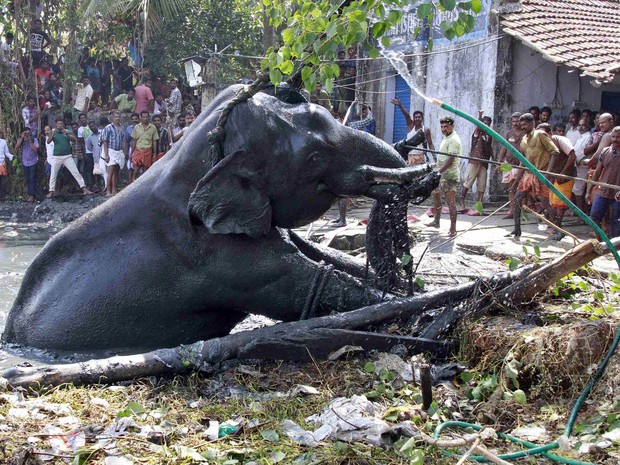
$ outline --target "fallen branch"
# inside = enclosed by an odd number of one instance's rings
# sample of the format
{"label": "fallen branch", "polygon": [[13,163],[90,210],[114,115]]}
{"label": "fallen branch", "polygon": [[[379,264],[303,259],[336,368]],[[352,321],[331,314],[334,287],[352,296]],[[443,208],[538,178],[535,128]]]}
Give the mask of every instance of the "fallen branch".
{"label": "fallen branch", "polygon": [[[513,306],[530,300],[536,295],[552,286],[560,279],[595,259],[610,252],[606,244],[597,242],[593,239],[588,241],[583,242],[559,257],[536,270],[523,279],[515,282],[511,285],[505,288],[502,292],[501,302]],[[610,240],[615,248],[620,247],[620,238],[615,238]]]}

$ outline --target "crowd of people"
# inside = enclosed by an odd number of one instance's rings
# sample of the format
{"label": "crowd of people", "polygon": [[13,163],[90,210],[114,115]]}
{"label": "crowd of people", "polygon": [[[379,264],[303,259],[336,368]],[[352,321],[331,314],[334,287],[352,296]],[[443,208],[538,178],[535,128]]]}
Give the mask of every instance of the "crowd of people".
{"label": "crowd of people", "polygon": [[[118,192],[120,178],[125,175],[128,183],[133,182],[159,159],[181,138],[200,110],[198,102],[182,91],[178,78],[167,79],[165,75],[141,76],[130,66],[128,58],[117,60],[97,60],[85,50],[81,60],[82,76],[72,95],[70,112],[61,112],[62,103],[67,100],[62,85],[62,57],[54,59],[46,50],[54,43],[44,31],[41,20],[35,20],[30,31],[31,57],[17,64],[12,59],[12,34],[6,33],[0,57],[5,65],[28,74],[32,62],[37,94],[28,97],[22,110],[23,128],[13,150],[21,153],[20,162],[27,189],[26,202],[37,199],[37,165],[44,154],[50,198],[59,191],[58,176],[64,166],[84,193],[104,191],[111,196]],[[620,235],[620,194],[612,186],[620,184],[620,163],[617,152],[620,147],[620,117],[609,113],[574,109],[565,121],[553,115],[552,108],[533,106],[523,113],[513,113],[506,139],[562,193],[599,224],[606,218],[611,237]],[[439,122],[443,138],[437,151],[421,111],[410,114],[400,100],[393,98],[392,103],[402,112],[408,128],[407,140],[419,133],[423,134],[422,141],[407,153],[407,164],[433,163],[441,175],[441,184],[433,194],[432,222],[427,226],[439,228],[443,202],[447,203],[450,221],[449,236],[456,236],[457,203],[464,210],[468,192],[476,185],[476,201],[482,204],[491,165],[507,187],[511,208],[506,217],[514,220],[513,236],[521,236],[521,211],[524,206],[543,215],[557,227],[553,238],[560,240],[564,235],[560,228],[568,207],[532,173],[519,167],[519,159],[503,146],[495,157],[491,136],[477,128],[472,132],[470,156],[463,157],[461,141],[451,117],[444,117]],[[357,68],[356,49],[352,47],[338,53],[339,76],[330,95],[319,82],[314,91],[306,94],[308,100],[324,107],[344,125],[375,135],[376,126],[370,105],[362,104],[353,108]],[[8,173],[6,161],[14,157],[4,137],[0,132],[0,178]],[[338,225],[346,224],[347,200],[340,200]],[[490,127],[493,120],[480,111],[478,118]],[[587,179],[605,184],[601,187],[587,183]],[[509,171],[501,164],[513,167]]]}
{"label": "crowd of people", "polygon": [[[576,109],[571,111],[566,121],[559,118],[552,120],[552,108],[531,106],[526,113],[515,112],[510,119],[512,127],[505,135],[506,140],[538,170],[567,198],[572,200],[580,210],[600,226],[605,226],[610,237],[620,236],[620,125],[620,115]],[[545,216],[547,221],[555,225],[553,239],[560,240],[565,236],[561,225],[569,207],[529,170],[523,169],[517,156],[503,146],[495,158],[491,136],[477,127],[471,137],[471,149],[468,156],[463,157],[461,140],[455,130],[453,117],[443,117],[439,123],[444,137],[438,151],[434,150],[430,132],[424,125],[422,112],[416,111],[412,118],[399,100],[395,98],[392,102],[404,114],[409,130],[408,139],[421,130],[425,135],[424,142],[409,151],[407,160],[410,165],[425,163],[435,164],[441,176],[440,186],[433,193],[434,207],[428,211],[434,220],[426,226],[439,228],[442,204],[447,203],[450,217],[449,236],[456,236],[457,204],[457,192],[460,186],[460,205],[464,211],[466,198],[473,185],[477,184],[477,200],[481,205],[487,184],[489,165],[494,163],[496,175],[502,173],[502,183],[506,185],[509,193],[510,208],[505,218],[514,220],[514,228],[510,235],[521,237],[521,214],[524,207]],[[488,126],[492,125],[492,119],[480,111],[478,119]],[[459,159],[467,159],[463,177],[459,165]]]}
{"label": "crowd of people", "polygon": [[[28,76],[31,62],[34,69],[37,94],[28,96],[21,112],[23,128],[13,150],[21,154],[20,165],[28,189],[24,201],[33,202],[37,197],[37,165],[43,170],[43,159],[49,187],[48,197],[54,196],[62,186],[57,182],[71,174],[84,194],[106,190],[107,195],[117,194],[120,174],[126,173],[127,182],[131,183],[169,150],[183,135],[200,110],[199,103],[188,94],[182,92],[179,81],[175,76],[169,81],[165,75],[141,76],[130,66],[128,58],[115,61],[107,60],[98,61],[85,50],[80,64],[82,75],[70,99],[71,111],[62,111],[65,98],[62,82],[62,57],[56,59],[46,51],[52,43],[40,20],[35,20],[30,32],[31,56],[19,63],[12,61],[12,34],[7,32],[2,48],[2,60],[5,65],[16,65],[10,69],[21,70]],[[0,132],[0,177],[9,173],[6,160],[13,161],[13,156],[4,135]]]}

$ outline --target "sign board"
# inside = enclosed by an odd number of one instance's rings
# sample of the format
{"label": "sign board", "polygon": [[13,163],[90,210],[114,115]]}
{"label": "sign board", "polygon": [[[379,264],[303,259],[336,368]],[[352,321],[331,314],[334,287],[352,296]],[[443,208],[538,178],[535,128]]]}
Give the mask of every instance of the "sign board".
{"label": "sign board", "polygon": [[437,11],[431,23],[425,20],[419,19],[416,14],[417,6],[413,5],[405,9],[403,16],[400,23],[391,28],[385,35],[391,40],[390,49],[398,51],[409,51],[417,47],[423,46],[428,43],[428,38],[432,37],[435,46],[483,38],[488,35],[488,19],[490,11],[491,0],[482,0],[482,7],[480,12],[474,15],[475,20],[474,27],[472,31],[460,37],[456,37],[450,41],[444,35],[439,25],[444,21],[452,22],[457,18],[459,13],[455,10],[451,11]]}

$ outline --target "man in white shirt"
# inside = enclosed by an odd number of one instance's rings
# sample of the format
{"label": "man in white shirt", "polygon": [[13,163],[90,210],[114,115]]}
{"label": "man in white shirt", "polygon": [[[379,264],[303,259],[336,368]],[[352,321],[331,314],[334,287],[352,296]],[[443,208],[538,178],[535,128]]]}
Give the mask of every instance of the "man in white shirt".
{"label": "man in white shirt", "polygon": [[155,99],[153,109],[153,115],[161,115],[165,117],[166,116],[167,108],[166,102],[164,101],[163,96],[160,92],[155,95]]}
{"label": "man in white shirt", "polygon": [[0,130],[0,176],[8,176],[8,171],[5,164],[5,158],[8,158],[9,161],[13,161],[14,155],[9,152],[8,146],[4,137],[4,133]]}
{"label": "man in white shirt", "polygon": [[568,119],[568,124],[566,128],[565,136],[569,139],[573,147],[581,137],[581,133],[579,129],[579,124],[581,117],[581,110],[575,109],[570,112]]}
{"label": "man in white shirt", "polygon": [[80,113],[87,113],[89,108],[90,102],[94,92],[90,84],[88,76],[84,75],[81,80],[81,83],[77,84],[77,93],[75,98],[74,109],[74,117]]}
{"label": "man in white shirt", "polygon": [[575,203],[578,208],[586,213],[586,204],[585,200],[586,186],[585,180],[587,177],[590,169],[588,165],[589,160],[584,151],[585,148],[588,143],[591,136],[589,120],[585,118],[581,118],[579,121],[579,125],[580,137],[574,145],[575,154],[576,158],[575,161],[577,169],[577,176],[578,180],[575,181],[572,191],[575,197]]}

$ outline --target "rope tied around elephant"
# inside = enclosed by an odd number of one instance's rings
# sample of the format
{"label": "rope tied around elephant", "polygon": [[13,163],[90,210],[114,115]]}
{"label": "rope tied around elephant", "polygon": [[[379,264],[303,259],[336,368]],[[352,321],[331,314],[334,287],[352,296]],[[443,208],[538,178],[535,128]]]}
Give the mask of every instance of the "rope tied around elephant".
{"label": "rope tied around elephant", "polygon": [[240,89],[237,93],[224,107],[217,121],[216,125],[206,136],[211,145],[208,156],[209,170],[211,169],[224,158],[223,149],[222,144],[226,137],[225,125],[230,114],[237,104],[245,102],[256,94],[270,85],[270,80],[268,75],[260,73],[253,83]]}

